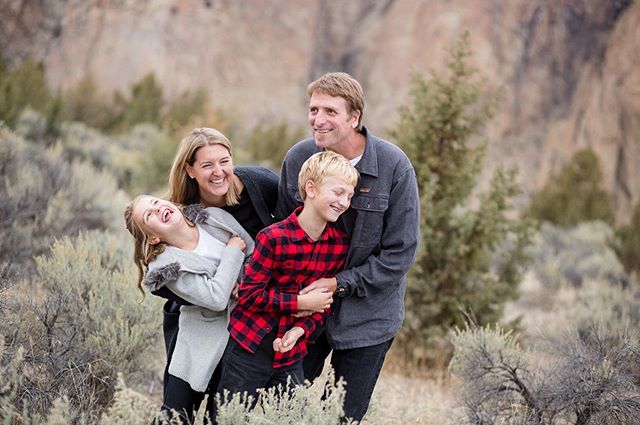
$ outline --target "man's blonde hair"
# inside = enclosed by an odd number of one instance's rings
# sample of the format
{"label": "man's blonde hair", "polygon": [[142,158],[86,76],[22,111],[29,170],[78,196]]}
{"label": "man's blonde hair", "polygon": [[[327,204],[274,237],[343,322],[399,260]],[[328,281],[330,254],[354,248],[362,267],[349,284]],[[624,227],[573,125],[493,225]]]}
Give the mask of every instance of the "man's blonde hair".
{"label": "man's blonde hair", "polygon": [[305,188],[306,182],[310,180],[319,185],[323,178],[330,176],[338,177],[343,179],[354,187],[358,184],[359,173],[348,159],[341,155],[332,151],[323,151],[315,154],[308,158],[303,164],[299,173],[298,180],[298,189],[303,200],[306,200],[306,192]]}

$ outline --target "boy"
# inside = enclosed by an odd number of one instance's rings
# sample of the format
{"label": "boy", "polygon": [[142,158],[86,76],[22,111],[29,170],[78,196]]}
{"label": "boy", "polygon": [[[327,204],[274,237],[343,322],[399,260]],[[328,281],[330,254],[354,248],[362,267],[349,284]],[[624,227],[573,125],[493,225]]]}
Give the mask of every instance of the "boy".
{"label": "boy", "polygon": [[285,219],[266,228],[257,235],[253,257],[245,270],[245,275],[239,287],[239,303],[231,314],[229,329],[231,337],[224,353],[222,375],[218,393],[228,390],[232,393],[245,392],[255,397],[258,388],[267,388],[280,384],[286,385],[289,376],[293,384],[300,384],[305,380],[301,361],[307,352],[306,341],[316,328],[320,326],[332,301],[332,292],[322,289],[298,296],[300,290],[317,279],[334,276],[344,265],[349,246],[347,234],[335,225],[338,218],[349,206],[359,176],[352,164],[341,155],[330,151],[314,154],[302,165],[298,178],[299,192],[304,204]]}

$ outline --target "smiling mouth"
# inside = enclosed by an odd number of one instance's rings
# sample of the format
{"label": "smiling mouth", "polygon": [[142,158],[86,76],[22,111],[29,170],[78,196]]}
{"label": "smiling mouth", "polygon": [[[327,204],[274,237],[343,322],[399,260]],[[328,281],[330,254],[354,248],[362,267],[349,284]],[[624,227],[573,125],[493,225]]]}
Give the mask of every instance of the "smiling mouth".
{"label": "smiling mouth", "polygon": [[162,222],[164,223],[168,222],[173,212],[168,208],[167,208],[163,211],[162,216]]}

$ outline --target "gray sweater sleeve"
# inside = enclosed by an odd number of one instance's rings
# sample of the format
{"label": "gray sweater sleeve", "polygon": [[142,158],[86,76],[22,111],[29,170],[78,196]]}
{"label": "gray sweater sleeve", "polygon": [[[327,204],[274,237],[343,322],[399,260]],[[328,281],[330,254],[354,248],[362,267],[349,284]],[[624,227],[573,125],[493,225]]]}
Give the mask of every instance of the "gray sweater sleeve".
{"label": "gray sweater sleeve", "polygon": [[221,261],[213,276],[206,273],[194,273],[191,271],[181,270],[178,279],[166,285],[171,291],[185,300],[195,305],[203,307],[213,311],[222,311],[226,309],[234,286],[242,269],[245,254],[237,248],[228,246],[223,251]]}

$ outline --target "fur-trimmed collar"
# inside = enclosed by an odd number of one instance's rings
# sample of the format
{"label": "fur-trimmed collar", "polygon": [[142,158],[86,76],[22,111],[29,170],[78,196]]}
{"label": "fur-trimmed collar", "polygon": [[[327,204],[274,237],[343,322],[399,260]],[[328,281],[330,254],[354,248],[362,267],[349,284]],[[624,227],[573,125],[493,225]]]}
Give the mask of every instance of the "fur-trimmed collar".
{"label": "fur-trimmed collar", "polygon": [[151,292],[155,291],[163,287],[166,283],[171,282],[177,280],[180,267],[179,263],[175,262],[167,265],[163,267],[153,270],[146,274],[143,282],[145,287]]}
{"label": "fur-trimmed collar", "polygon": [[200,204],[191,204],[186,207],[183,212],[186,218],[190,221],[195,224],[200,224],[205,223],[208,218],[208,214],[204,207]]}

